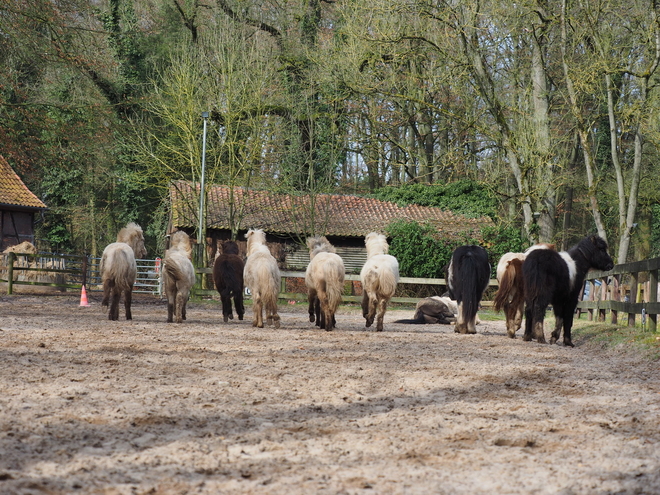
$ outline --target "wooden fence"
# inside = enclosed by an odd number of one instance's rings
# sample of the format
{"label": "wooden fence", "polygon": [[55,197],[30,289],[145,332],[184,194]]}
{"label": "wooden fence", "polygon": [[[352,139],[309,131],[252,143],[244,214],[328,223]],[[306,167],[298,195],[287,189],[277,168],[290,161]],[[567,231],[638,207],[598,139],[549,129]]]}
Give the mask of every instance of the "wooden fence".
{"label": "wooden fence", "polygon": [[619,324],[619,313],[627,315],[627,325],[635,326],[636,315],[640,315],[644,324],[648,318],[648,328],[655,333],[657,326],[657,317],[660,312],[660,302],[658,302],[658,271],[660,267],[660,257],[646,260],[618,265],[608,272],[594,271],[589,272],[586,279],[589,294],[588,299],[578,302],[578,311],[586,311],[592,320],[595,314],[599,321],[605,321],[607,317],[607,312],[610,311],[610,321],[615,324]]}

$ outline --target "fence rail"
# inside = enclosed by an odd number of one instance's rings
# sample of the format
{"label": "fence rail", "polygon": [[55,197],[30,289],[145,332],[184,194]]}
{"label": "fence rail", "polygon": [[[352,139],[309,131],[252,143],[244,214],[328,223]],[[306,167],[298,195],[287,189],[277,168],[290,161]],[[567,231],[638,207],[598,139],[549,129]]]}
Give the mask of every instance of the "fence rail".
{"label": "fence rail", "polygon": [[634,326],[636,321],[636,315],[640,315],[644,324],[648,318],[648,326],[651,331],[655,332],[657,328],[657,317],[660,312],[660,303],[658,299],[658,271],[660,267],[660,257],[636,262],[617,265],[611,270],[607,272],[597,271],[590,271],[586,277],[585,284],[588,294],[588,299],[578,302],[578,311],[587,311],[589,319],[593,319],[595,314],[599,321],[605,321],[609,310],[611,323],[619,324],[619,313],[627,315],[627,322],[628,326]]}

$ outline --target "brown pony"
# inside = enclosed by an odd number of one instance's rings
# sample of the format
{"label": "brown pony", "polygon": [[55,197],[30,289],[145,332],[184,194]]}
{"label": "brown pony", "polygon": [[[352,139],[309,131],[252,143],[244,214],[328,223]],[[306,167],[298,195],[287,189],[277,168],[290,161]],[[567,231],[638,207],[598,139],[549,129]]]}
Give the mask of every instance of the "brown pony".
{"label": "brown pony", "polygon": [[310,254],[310,262],[306,270],[305,282],[308,288],[309,316],[311,322],[316,321],[316,325],[330,331],[335,325],[335,313],[342,300],[342,292],[345,275],[345,270],[342,258],[336,254],[335,249],[325,237],[316,236],[306,239]]}
{"label": "brown pony", "polygon": [[498,289],[493,300],[493,309],[498,312],[504,310],[506,321],[507,333],[510,338],[515,338],[516,331],[521,328],[525,304],[524,285],[522,274],[522,265],[529,252],[539,249],[548,249],[555,250],[555,244],[545,244],[541,243],[530,247],[523,253],[506,253],[499,260],[496,271],[496,275],[498,282]]}
{"label": "brown pony", "polygon": [[192,248],[189,237],[184,231],[177,231],[171,237],[170,248],[166,251],[163,263],[163,285],[168,301],[168,313],[167,322],[170,323],[174,321],[181,324],[186,318],[186,306],[190,291],[195,282],[195,270],[191,260]]}
{"label": "brown pony", "polygon": [[251,229],[246,233],[247,245],[247,258],[244,270],[244,278],[245,284],[252,292],[254,317],[252,326],[264,328],[263,311],[265,309],[267,325],[273,324],[275,328],[280,328],[280,318],[278,314],[277,301],[280,288],[281,277],[277,262],[266,245],[265,234],[262,229]]}
{"label": "brown pony", "polygon": [[243,296],[244,286],[243,273],[245,264],[243,260],[239,255],[239,248],[235,241],[229,240],[222,243],[222,253],[215,258],[213,270],[213,280],[222,302],[223,320],[226,324],[229,319],[233,319],[232,306],[232,297],[239,320],[243,320],[245,311],[244,309]]}
{"label": "brown pony", "polygon": [[119,320],[119,304],[122,292],[124,296],[125,313],[127,321],[132,319],[131,309],[132,293],[137,274],[137,267],[136,258],[144,258],[146,254],[142,229],[139,225],[130,222],[117,234],[117,242],[109,244],[104,250],[100,264],[100,269],[104,292],[102,306],[105,311],[109,307],[109,320]]}

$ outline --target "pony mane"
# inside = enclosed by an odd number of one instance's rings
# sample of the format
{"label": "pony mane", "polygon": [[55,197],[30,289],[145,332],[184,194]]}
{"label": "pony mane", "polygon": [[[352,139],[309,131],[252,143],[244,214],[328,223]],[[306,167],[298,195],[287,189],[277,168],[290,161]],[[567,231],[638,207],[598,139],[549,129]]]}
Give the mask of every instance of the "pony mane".
{"label": "pony mane", "polygon": [[192,252],[192,246],[188,234],[183,231],[177,231],[172,234],[170,241],[170,249],[175,249],[181,251],[185,253],[190,260]]}
{"label": "pony mane", "polygon": [[222,243],[222,254],[232,254],[239,255],[239,249],[238,245],[235,241],[231,240],[227,240]]}
{"label": "pony mane", "polygon": [[143,258],[147,253],[144,244],[144,240],[142,228],[137,224],[133,222],[129,222],[125,227],[121,229],[117,235],[117,242],[128,244],[132,249],[136,258]]}
{"label": "pony mane", "polygon": [[254,251],[258,249],[262,246],[268,249],[266,245],[266,236],[263,230],[259,229],[249,229],[245,236],[247,240],[247,256],[250,256]]}
{"label": "pony mane", "polygon": [[376,232],[372,232],[367,234],[365,238],[365,244],[367,252],[367,259],[375,255],[387,254],[389,250],[389,246],[387,240],[385,236]]}
{"label": "pony mane", "polygon": [[308,248],[310,252],[310,260],[320,252],[336,253],[336,250],[327,239],[325,236],[315,236],[307,239],[306,243]]}

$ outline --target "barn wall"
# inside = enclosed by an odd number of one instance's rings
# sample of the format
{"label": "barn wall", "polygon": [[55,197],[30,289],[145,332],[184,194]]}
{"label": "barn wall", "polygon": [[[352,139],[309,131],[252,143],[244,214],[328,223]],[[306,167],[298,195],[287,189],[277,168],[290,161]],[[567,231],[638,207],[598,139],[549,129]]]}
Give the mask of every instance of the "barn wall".
{"label": "barn wall", "polygon": [[0,210],[0,251],[3,251],[9,247],[19,244],[24,241],[28,241],[34,244],[34,237],[33,224],[34,214],[31,212],[26,212],[7,210]]}

